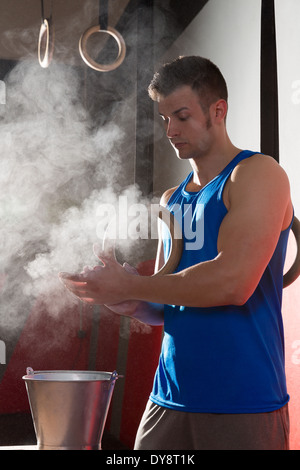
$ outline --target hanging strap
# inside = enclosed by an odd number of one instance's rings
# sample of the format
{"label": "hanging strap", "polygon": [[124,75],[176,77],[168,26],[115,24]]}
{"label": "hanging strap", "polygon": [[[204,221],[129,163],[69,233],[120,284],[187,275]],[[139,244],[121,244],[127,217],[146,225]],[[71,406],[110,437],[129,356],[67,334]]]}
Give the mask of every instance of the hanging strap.
{"label": "hanging strap", "polygon": [[44,20],[44,2],[45,1],[41,0],[41,20],[42,24]]}
{"label": "hanging strap", "polygon": [[273,156],[279,163],[279,155],[278,102],[278,89],[277,66],[276,41],[275,6],[274,0],[262,0],[261,15],[261,151],[266,154]]}
{"label": "hanging strap", "polygon": [[108,26],[108,6],[109,0],[99,0],[99,21],[100,29],[105,30],[107,30]]}
{"label": "hanging strap", "polygon": [[[44,0],[41,0],[41,21],[42,25],[45,19],[45,15]],[[50,14],[48,19],[51,21],[52,19],[53,0],[51,0],[50,7]]]}

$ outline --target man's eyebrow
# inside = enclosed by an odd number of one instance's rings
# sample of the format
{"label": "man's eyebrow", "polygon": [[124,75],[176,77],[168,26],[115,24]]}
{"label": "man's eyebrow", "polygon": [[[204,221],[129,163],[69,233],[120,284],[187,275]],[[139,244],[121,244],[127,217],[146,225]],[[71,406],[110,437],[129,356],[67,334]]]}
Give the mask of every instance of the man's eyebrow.
{"label": "man's eyebrow", "polygon": [[[184,110],[188,110],[190,108],[186,107],[183,107],[179,108],[180,109],[174,111],[173,113],[172,111],[172,115],[175,115],[179,113]],[[162,113],[158,113],[162,116],[165,114]]]}

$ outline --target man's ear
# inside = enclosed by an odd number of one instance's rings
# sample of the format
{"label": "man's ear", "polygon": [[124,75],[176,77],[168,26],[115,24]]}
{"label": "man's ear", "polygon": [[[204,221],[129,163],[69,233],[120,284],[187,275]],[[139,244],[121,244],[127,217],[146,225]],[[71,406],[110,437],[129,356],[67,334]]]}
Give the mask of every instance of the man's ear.
{"label": "man's ear", "polygon": [[226,101],[222,99],[216,102],[214,106],[214,116],[218,122],[226,119],[228,109],[228,105]]}

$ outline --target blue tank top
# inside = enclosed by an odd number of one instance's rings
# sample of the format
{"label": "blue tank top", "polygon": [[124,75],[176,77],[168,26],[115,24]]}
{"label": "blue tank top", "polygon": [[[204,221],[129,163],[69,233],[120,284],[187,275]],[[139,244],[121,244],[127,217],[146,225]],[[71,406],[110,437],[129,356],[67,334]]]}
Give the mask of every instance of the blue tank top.
{"label": "blue tank top", "polygon": [[[150,400],[159,405],[176,410],[207,413],[251,413],[268,412],[278,409],[289,401],[286,385],[284,358],[284,335],[281,308],[284,263],[289,232],[290,227],[282,232],[273,256],[253,294],[243,307],[231,305],[222,307],[198,308],[181,306],[165,305],[164,312],[164,335],[158,367],[155,376]],[[177,271],[198,263],[217,257],[217,241],[220,224],[227,213],[222,197],[224,186],[235,166],[242,160],[257,153],[246,150],[237,155],[224,169],[221,173],[197,193],[186,192],[186,186],[192,176],[192,172],[172,195],[167,206],[183,226],[184,249]],[[164,238],[165,257],[169,255],[170,243],[169,236]]]}

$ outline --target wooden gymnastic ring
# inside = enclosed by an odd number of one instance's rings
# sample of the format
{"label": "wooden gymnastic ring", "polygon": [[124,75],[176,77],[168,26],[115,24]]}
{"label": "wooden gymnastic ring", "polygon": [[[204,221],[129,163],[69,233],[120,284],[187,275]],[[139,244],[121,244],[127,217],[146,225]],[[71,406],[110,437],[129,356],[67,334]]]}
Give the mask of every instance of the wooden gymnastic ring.
{"label": "wooden gymnastic ring", "polygon": [[[124,40],[120,33],[113,28],[109,26],[105,30],[101,29],[100,25],[96,25],[86,30],[82,35],[79,42],[79,51],[81,56],[83,60],[88,66],[97,71],[104,72],[112,71],[121,65],[125,57],[126,53],[126,45]],[[89,38],[92,35],[100,32],[107,33],[113,37],[116,41],[118,45],[119,49],[118,55],[116,59],[113,63],[109,64],[100,64],[93,60],[88,54],[86,45]]]}
{"label": "wooden gymnastic ring", "polygon": [[[54,28],[51,19],[45,18],[42,23],[40,29],[38,45],[38,57],[41,67],[46,68],[49,66],[53,56],[54,46]],[[43,52],[42,50],[42,45],[45,39],[45,47]]]}
{"label": "wooden gymnastic ring", "polygon": [[[170,233],[171,239],[171,247],[169,256],[163,267],[160,270],[153,274],[153,276],[160,276],[164,274],[170,274],[174,272],[178,265],[182,256],[183,246],[182,232],[173,214],[164,207],[158,204],[157,209],[157,217],[161,219],[166,225]],[[113,257],[115,257],[115,243],[116,239],[115,235],[115,220],[112,220],[108,226],[106,230],[104,235],[102,248],[105,253],[109,254]]]}
{"label": "wooden gymnastic ring", "polygon": [[283,287],[285,288],[292,284],[298,277],[300,274],[300,222],[295,216],[292,227],[292,230],[296,239],[297,247],[297,251],[295,259],[293,264],[286,274],[284,275],[283,280]]}

